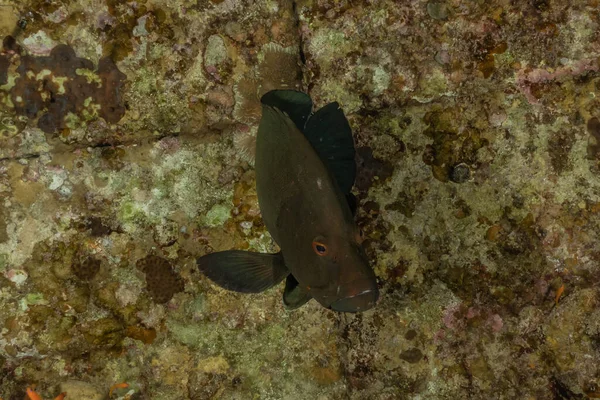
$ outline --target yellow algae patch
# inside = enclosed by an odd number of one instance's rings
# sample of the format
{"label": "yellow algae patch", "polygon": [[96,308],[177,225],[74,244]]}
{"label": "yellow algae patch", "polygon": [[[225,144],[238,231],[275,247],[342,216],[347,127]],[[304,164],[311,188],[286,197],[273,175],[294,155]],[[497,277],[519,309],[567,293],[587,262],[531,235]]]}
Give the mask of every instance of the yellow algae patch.
{"label": "yellow algae patch", "polygon": [[221,374],[226,374],[230,368],[229,364],[225,358],[221,356],[211,357],[201,360],[198,364],[197,369],[204,373]]}

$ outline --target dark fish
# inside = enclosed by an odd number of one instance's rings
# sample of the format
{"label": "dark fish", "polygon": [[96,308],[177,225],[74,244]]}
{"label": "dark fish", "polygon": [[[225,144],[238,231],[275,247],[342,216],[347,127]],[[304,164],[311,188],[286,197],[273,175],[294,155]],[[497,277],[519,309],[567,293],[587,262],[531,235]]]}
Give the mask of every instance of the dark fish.
{"label": "dark fish", "polygon": [[200,270],[218,285],[230,290],[249,293],[261,292],[275,285],[287,277],[283,298],[284,305],[290,309],[299,307],[313,298],[325,307],[342,312],[363,311],[374,307],[379,295],[374,273],[361,246],[361,234],[354,221],[352,208],[356,207],[356,200],[350,193],[356,173],[354,145],[350,126],[337,102],[331,103],[311,115],[312,102],[309,96],[298,91],[277,90],[266,93],[261,99],[263,112],[257,136],[255,168],[258,200],[263,219],[271,235],[282,250],[277,254],[265,254],[234,250],[212,253],[197,259]]}

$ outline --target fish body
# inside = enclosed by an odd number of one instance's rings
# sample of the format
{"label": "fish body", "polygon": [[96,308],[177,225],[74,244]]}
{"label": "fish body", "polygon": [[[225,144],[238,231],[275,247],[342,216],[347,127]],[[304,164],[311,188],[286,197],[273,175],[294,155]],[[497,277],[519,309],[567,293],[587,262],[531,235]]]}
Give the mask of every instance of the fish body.
{"label": "fish body", "polygon": [[322,305],[335,311],[350,312],[364,311],[374,306],[378,297],[376,279],[361,246],[361,236],[348,201],[355,175],[354,148],[350,127],[338,103],[330,103],[311,116],[312,101],[305,93],[277,89],[266,94],[262,97],[263,113],[257,136],[255,169],[258,200],[264,222],[271,235],[281,248],[281,252],[269,255],[235,250],[213,253],[200,258],[198,264],[201,270],[216,283],[228,289],[244,292],[258,292],[272,286],[287,277],[283,300],[287,308],[297,308],[313,298]]}

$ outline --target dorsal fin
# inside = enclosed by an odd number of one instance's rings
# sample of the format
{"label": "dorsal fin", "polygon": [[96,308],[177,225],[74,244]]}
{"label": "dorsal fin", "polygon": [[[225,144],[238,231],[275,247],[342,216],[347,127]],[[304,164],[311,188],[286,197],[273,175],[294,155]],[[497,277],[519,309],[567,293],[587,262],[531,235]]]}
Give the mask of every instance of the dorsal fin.
{"label": "dorsal fin", "polygon": [[345,197],[351,212],[353,216],[356,216],[356,214],[358,206],[358,201],[355,195],[351,193],[347,193]]}
{"label": "dorsal fin", "polygon": [[263,95],[261,99],[262,104],[276,108],[286,113],[298,128],[306,137],[334,177],[343,194],[349,194],[354,183],[356,175],[355,151],[351,128],[342,110],[337,102],[326,105],[311,116],[312,104],[311,98],[305,93],[293,90],[272,90]]}
{"label": "dorsal fin", "polygon": [[303,132],[307,121],[312,111],[312,99],[305,93],[293,90],[273,90],[268,92],[261,97],[261,103],[270,106],[275,107],[287,114],[301,132]]}
{"label": "dorsal fin", "polygon": [[343,194],[349,194],[356,178],[355,151],[351,128],[342,110],[337,102],[333,102],[320,109],[313,115],[308,120],[305,127],[304,134],[330,171],[336,180]]}

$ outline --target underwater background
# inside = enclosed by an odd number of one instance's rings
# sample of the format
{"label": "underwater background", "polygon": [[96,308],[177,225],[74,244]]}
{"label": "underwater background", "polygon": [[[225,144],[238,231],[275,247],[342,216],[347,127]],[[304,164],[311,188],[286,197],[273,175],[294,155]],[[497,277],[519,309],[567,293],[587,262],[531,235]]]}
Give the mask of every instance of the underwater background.
{"label": "underwater background", "polygon": [[[577,399],[600,398],[600,4],[598,0],[459,1],[241,0],[0,0],[0,379],[0,399],[23,399],[28,386],[49,400],[66,391],[68,399]],[[260,95],[281,87],[309,92],[316,108],[337,100],[352,126],[357,154],[357,223],[365,235],[365,250],[377,277],[380,294],[378,305],[363,314],[334,313],[312,301],[295,311],[285,311],[281,301],[282,286],[251,296],[220,289],[198,271],[195,259],[212,251],[234,249],[270,252],[277,250],[261,219],[255,188],[254,142],[261,114]]]}

